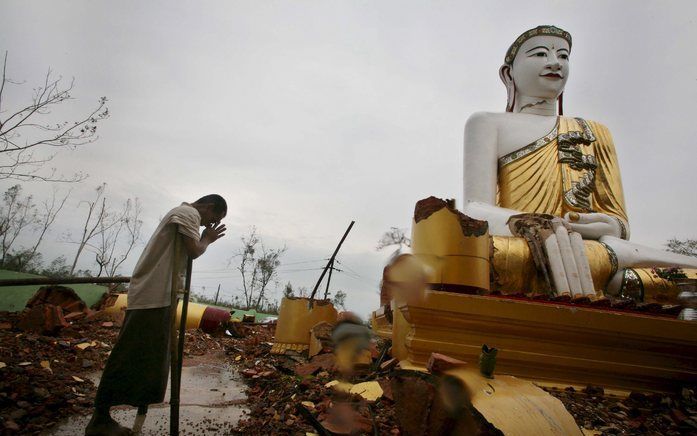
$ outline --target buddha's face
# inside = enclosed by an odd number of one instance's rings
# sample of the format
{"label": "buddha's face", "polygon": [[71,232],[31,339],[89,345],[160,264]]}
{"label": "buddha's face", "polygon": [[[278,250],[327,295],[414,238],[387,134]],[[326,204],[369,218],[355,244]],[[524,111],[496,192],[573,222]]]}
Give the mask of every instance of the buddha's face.
{"label": "buddha's face", "polygon": [[558,97],[562,92],[569,75],[569,55],[570,51],[568,42],[562,38],[554,36],[535,36],[526,41],[520,48],[514,60],[510,72],[517,93],[531,97],[549,99]]}

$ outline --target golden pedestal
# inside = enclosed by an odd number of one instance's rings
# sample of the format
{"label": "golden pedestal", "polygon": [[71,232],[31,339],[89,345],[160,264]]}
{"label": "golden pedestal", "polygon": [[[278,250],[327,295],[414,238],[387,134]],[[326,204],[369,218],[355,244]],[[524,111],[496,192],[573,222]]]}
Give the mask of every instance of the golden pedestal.
{"label": "golden pedestal", "polygon": [[422,302],[404,303],[398,307],[410,327],[404,345],[407,351],[407,361],[417,365],[425,365],[431,353],[436,352],[469,362],[476,362],[483,343],[499,348],[496,373],[513,375],[526,378],[571,384],[591,384],[627,390],[636,389],[668,391],[697,382],[697,323],[664,317],[546,302],[536,302],[504,297],[467,295],[428,290]]}
{"label": "golden pedestal", "polygon": [[377,310],[371,313],[370,318],[370,324],[371,328],[375,334],[384,339],[392,339],[392,322],[388,317],[387,310],[391,310],[383,306]]}

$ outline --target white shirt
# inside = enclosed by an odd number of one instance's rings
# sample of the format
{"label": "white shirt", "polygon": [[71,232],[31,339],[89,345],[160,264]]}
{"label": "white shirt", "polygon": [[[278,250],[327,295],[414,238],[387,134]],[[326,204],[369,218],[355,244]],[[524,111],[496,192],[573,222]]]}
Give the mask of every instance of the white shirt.
{"label": "white shirt", "polygon": [[168,212],[162,220],[144,249],[135,267],[128,290],[128,297],[127,310],[167,307],[171,305],[172,279],[173,271],[177,272],[177,289],[181,288],[181,274],[186,267],[186,250],[181,242],[179,248],[175,254],[176,240],[181,238],[179,234],[192,238],[196,241],[200,240],[199,228],[201,224],[201,217],[197,210],[188,203],[183,204]]}

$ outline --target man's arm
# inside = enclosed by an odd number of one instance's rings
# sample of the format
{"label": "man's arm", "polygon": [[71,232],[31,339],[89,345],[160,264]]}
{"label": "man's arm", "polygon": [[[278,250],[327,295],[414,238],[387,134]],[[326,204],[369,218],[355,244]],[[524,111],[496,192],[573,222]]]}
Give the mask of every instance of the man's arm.
{"label": "man's arm", "polygon": [[209,245],[225,235],[226,228],[224,224],[218,224],[207,226],[204,230],[200,239],[198,240],[182,234],[182,237],[188,256],[194,259],[202,255],[206,250]]}

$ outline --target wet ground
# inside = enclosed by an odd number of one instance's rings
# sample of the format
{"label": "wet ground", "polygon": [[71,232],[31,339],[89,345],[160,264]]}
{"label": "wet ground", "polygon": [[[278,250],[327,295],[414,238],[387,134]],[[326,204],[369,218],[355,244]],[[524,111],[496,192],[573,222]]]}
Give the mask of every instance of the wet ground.
{"label": "wet ground", "polygon": [[[234,369],[224,362],[222,355],[213,355],[185,360],[182,372],[182,388],[180,402],[180,435],[216,434],[234,428],[245,411],[244,404],[246,398],[244,393],[245,387]],[[142,431],[142,435],[161,435],[169,433],[169,419],[170,409],[168,400],[170,395],[169,388],[165,396],[167,402],[150,406]],[[84,434],[84,430],[90,416],[73,416],[50,431],[45,435],[70,436]],[[132,427],[137,409],[129,407],[112,408],[112,415],[121,425]],[[90,378],[98,385],[100,373],[94,373]]]}

